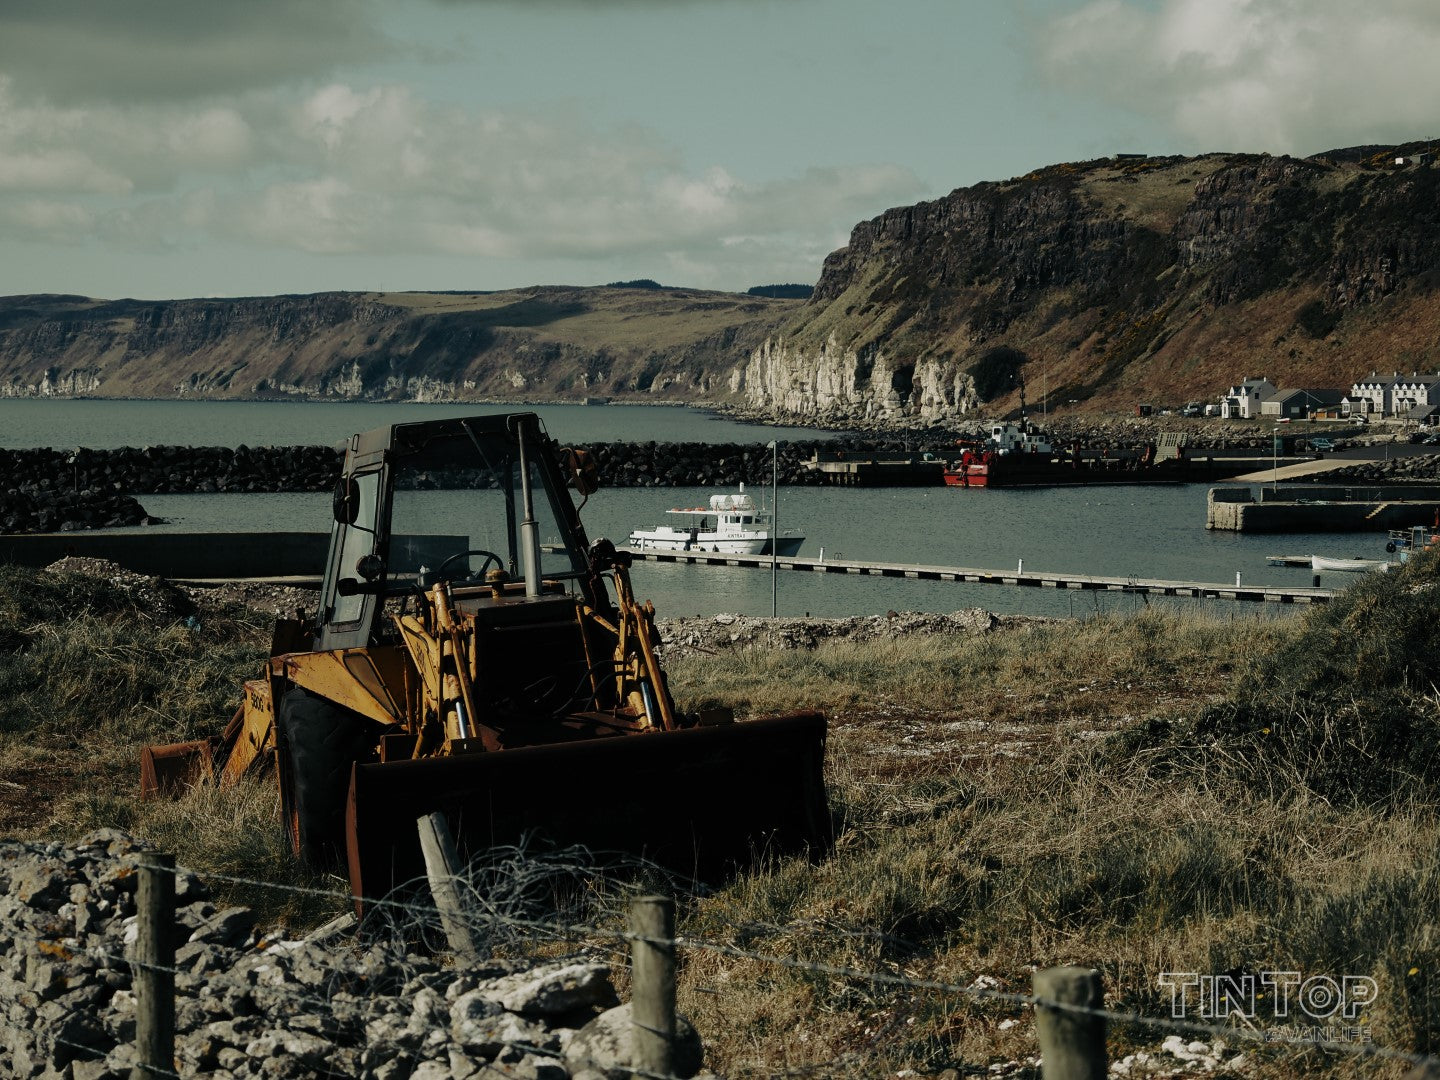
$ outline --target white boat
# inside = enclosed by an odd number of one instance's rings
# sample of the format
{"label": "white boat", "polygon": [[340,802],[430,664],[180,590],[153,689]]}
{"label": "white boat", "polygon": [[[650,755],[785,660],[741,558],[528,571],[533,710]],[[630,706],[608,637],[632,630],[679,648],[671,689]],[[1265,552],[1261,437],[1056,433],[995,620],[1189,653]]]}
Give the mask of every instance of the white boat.
{"label": "white boat", "polygon": [[[708,552],[726,554],[769,554],[771,550],[771,514],[758,508],[741,483],[738,494],[715,495],[710,498],[708,507],[676,508],[666,512],[686,519],[687,523],[680,527],[665,525],[632,531],[628,540],[629,548],[639,551]],[[788,557],[797,555],[805,537],[788,532],[777,539],[777,555]]]}
{"label": "white boat", "polygon": [[1311,555],[1311,568],[1315,571],[1330,571],[1351,572],[1386,571],[1390,564],[1387,560],[1378,560],[1358,558],[1334,558],[1317,555]]}

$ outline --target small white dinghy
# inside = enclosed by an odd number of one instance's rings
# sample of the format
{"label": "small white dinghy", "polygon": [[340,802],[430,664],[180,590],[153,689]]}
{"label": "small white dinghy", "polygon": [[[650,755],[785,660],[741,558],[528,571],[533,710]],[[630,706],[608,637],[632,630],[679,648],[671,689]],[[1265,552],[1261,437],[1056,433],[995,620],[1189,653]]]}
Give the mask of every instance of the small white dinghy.
{"label": "small white dinghy", "polygon": [[1379,560],[1359,558],[1339,558],[1311,555],[1311,568],[1315,571],[1354,572],[1387,571],[1391,564],[1386,560]]}

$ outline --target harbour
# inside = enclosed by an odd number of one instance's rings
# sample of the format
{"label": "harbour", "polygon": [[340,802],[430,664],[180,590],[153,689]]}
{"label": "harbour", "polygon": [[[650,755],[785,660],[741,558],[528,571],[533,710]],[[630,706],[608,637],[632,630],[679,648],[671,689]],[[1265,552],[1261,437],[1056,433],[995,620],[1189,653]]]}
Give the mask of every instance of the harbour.
{"label": "harbour", "polygon": [[[1209,488],[1197,483],[997,488],[977,492],[949,487],[792,486],[779,485],[779,533],[804,532],[799,561],[971,569],[948,578],[913,572],[787,572],[777,602],[781,614],[847,615],[902,610],[938,612],[980,606],[1002,613],[1066,616],[1139,608],[1147,603],[1228,602],[1237,577],[1254,610],[1301,610],[1305,600],[1268,599],[1314,585],[1309,567],[1269,566],[1276,540],[1266,534],[1205,529]],[[107,440],[113,445],[164,445],[188,429],[211,428],[214,443],[281,444],[292,438],[312,444],[402,410],[462,409],[466,407],[270,403],[2,402],[7,415],[31,416],[22,427],[28,441],[70,445]],[[294,491],[143,495],[144,508],[165,523],[127,531],[155,541],[164,534],[226,534],[223,550],[234,550],[227,537],[258,532],[329,534],[330,494]],[[748,567],[640,560],[635,571],[637,589],[663,613],[766,615],[771,611],[770,580]],[[550,425],[565,440],[578,430],[590,443],[676,435],[755,442],[771,431],[676,407],[562,406]],[[588,534],[623,544],[632,531],[664,519],[669,508],[700,507],[732,486],[600,487],[581,511]],[[1313,527],[1286,538],[1287,550],[1337,558],[1380,557],[1386,532],[1339,534]],[[1106,587],[1006,584],[1022,564],[1068,581],[1107,580]],[[769,484],[746,485],[761,509],[769,510],[775,493]],[[1125,587],[1134,581],[1215,587],[1169,592],[1166,584],[1142,592]],[[1324,576],[1321,586],[1350,584],[1353,575]],[[1231,490],[1255,494],[1258,485],[1235,485]],[[435,492],[434,499],[461,498],[463,493]],[[185,577],[209,577],[192,566]]]}

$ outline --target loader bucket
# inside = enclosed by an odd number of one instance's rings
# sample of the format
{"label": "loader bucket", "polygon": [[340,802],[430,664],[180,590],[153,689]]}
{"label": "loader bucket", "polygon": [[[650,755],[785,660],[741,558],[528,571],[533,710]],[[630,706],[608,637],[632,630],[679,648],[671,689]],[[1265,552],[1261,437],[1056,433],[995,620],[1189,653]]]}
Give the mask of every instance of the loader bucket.
{"label": "loader bucket", "polygon": [[182,794],[195,784],[213,777],[213,744],[211,740],[199,740],[189,742],[145,747],[141,753],[141,798],[145,800]]}
{"label": "loader bucket", "polygon": [[491,847],[535,839],[563,846],[584,845],[600,861],[613,852],[639,856],[688,878],[714,882],[765,857],[807,853],[816,859],[829,852],[833,837],[822,772],[826,722],[820,714],[807,713],[721,726],[642,734],[424,760],[354,766],[346,822],[350,879],[357,907],[425,874],[417,833],[417,818],[436,811],[445,814],[464,860],[476,857]]}

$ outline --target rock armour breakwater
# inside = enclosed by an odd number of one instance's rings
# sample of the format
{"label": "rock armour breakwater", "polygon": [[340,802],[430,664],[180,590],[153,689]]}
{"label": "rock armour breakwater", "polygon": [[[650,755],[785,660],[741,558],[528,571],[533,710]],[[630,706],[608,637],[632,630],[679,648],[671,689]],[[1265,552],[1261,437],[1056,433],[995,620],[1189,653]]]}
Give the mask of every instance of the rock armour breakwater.
{"label": "rock armour breakwater", "polygon": [[123,493],[89,488],[74,490],[57,489],[49,485],[26,484],[0,490],[0,534],[62,532],[109,527],[124,527],[155,523],[137,500]]}
{"label": "rock armour breakwater", "polygon": [[[101,490],[137,495],[162,494],[328,491],[338,476],[341,452],[324,446],[236,447],[157,446],[98,450],[0,449],[0,483],[34,492]],[[602,482],[608,486],[693,486],[767,482],[771,479],[772,453],[764,444],[616,443],[589,446],[601,470]],[[792,444],[779,448],[780,481],[789,484],[816,482],[802,464],[814,449],[808,444]]]}
{"label": "rock armour breakwater", "polygon": [[1330,471],[1312,478],[1312,482],[1332,486],[1339,483],[1367,483],[1372,482],[1395,483],[1413,482],[1418,483],[1434,483],[1440,480],[1440,454],[1421,454],[1385,460],[1361,462]]}

